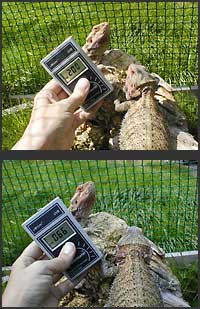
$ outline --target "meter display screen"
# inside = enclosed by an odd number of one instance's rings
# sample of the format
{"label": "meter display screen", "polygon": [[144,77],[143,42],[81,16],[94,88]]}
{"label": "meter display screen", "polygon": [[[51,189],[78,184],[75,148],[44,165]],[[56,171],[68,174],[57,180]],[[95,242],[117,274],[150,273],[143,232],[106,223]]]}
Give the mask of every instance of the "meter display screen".
{"label": "meter display screen", "polygon": [[63,223],[59,225],[56,229],[47,234],[43,239],[50,247],[52,249],[53,249],[63,242],[63,241],[67,239],[71,236],[75,234],[75,231],[70,227],[66,221],[63,222]]}
{"label": "meter display screen", "polygon": [[86,66],[80,58],[79,57],[76,59],[61,71],[59,74],[67,83],[69,83],[76,77],[82,73],[87,70],[87,68]]}

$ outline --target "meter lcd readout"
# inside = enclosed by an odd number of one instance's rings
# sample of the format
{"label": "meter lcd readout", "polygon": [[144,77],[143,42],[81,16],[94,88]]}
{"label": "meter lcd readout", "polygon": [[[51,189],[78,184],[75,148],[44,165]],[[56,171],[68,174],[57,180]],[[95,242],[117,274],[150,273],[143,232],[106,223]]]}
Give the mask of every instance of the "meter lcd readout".
{"label": "meter lcd readout", "polygon": [[67,241],[73,242],[76,247],[76,255],[69,269],[64,274],[72,281],[76,280],[81,275],[88,269],[102,259],[102,253],[97,249],[83,229],[73,216],[59,197],[57,197],[22,224],[23,227],[31,237],[46,254],[50,259],[58,256],[62,248]]}
{"label": "meter lcd readout", "polygon": [[81,107],[85,110],[89,109],[113,91],[112,85],[108,82],[100,71],[94,63],[90,59],[82,49],[72,37],[70,37],[67,39],[42,60],[41,59],[41,63],[48,72],[61,86],[68,94],[72,93],[76,84],[79,79],[83,77],[88,79],[90,83],[90,90],[85,102]]}

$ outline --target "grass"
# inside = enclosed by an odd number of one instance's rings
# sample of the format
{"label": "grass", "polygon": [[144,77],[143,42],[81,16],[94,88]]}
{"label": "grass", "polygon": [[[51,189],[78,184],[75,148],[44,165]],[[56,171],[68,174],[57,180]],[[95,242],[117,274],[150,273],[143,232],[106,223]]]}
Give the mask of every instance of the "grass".
{"label": "grass", "polygon": [[111,48],[120,48],[134,55],[151,70],[156,72],[168,81],[178,85],[187,84],[197,84],[198,73],[197,68],[197,26],[198,22],[197,2],[177,3],[167,3],[163,2],[155,3],[89,3],[85,2],[79,3],[61,2],[35,3],[3,2],[3,64],[4,108],[8,103],[6,99],[10,94],[35,93],[46,83],[49,76],[44,71],[40,64],[40,60],[68,36],[73,35],[80,44],[84,44],[85,39],[93,24],[108,20],[111,26]]}
{"label": "grass", "polygon": [[175,98],[178,105],[181,109],[181,110],[185,115],[187,120],[189,133],[193,135],[197,141],[198,139],[198,100],[196,96],[189,92],[180,92],[175,94]]}
{"label": "grass", "polygon": [[29,122],[29,121],[31,114],[31,109],[25,109],[27,110],[22,110],[15,113],[9,114],[2,117],[2,149],[5,150],[10,150],[22,136]]}
{"label": "grass", "polygon": [[189,302],[190,306],[194,308],[198,307],[198,263],[196,262],[191,263],[189,266],[181,265],[179,265],[174,261],[170,266],[175,276],[179,279],[181,286],[183,297],[183,298]]}
{"label": "grass", "polygon": [[68,36],[73,34],[80,44],[84,44],[85,38],[93,25],[106,20],[110,21],[111,29],[111,48],[121,48],[135,55],[143,64],[147,65],[150,70],[155,71],[170,82],[177,84],[196,84],[198,75],[197,68],[197,24],[198,19],[197,8],[197,2],[191,3],[113,3],[80,3],[45,3],[24,3],[14,2],[10,4],[4,1],[3,6],[3,73],[4,95],[24,93],[35,93],[49,78],[40,65],[40,60]]}
{"label": "grass", "polygon": [[[92,26],[106,20],[110,22],[111,30],[110,47],[124,50],[133,55],[151,71],[158,73],[170,83],[178,85],[196,85],[198,76],[197,63],[197,24],[198,19],[197,8],[197,2],[168,2],[120,3],[84,2],[80,3],[72,2],[35,2],[29,3],[21,2],[3,2],[3,50],[2,54],[3,72],[3,109],[16,104],[17,100],[9,100],[10,95],[23,94],[33,94],[39,91],[44,84],[51,78],[40,65],[40,60],[71,34],[82,45]],[[24,130],[29,112],[24,111],[15,115],[3,119],[3,149],[10,149]],[[197,102],[194,98],[182,95],[177,101],[182,110],[186,113],[191,134],[197,135]]]}
{"label": "grass", "polygon": [[106,211],[122,218],[129,224],[142,227],[145,234],[168,252],[190,250],[196,249],[197,245],[197,182],[196,175],[188,167],[173,163],[144,161],[144,163],[128,161],[51,161],[31,161],[4,161],[2,170],[3,180],[3,193],[2,197],[3,207],[3,226],[2,230],[3,236],[3,265],[10,265],[31,240],[21,227],[21,223],[56,196],[60,196],[68,206],[78,183],[90,180],[94,180],[97,191],[97,198],[94,211]]}

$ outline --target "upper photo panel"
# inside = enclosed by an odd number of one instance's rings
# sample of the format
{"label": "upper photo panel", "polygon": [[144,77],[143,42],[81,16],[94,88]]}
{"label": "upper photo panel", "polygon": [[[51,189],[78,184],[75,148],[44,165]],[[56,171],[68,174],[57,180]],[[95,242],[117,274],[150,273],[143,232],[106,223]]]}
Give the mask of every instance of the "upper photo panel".
{"label": "upper photo panel", "polygon": [[2,99],[2,150],[176,150],[197,150],[198,94],[198,2],[144,2],[140,3],[106,2],[3,2],[3,28],[2,77],[3,88]]}

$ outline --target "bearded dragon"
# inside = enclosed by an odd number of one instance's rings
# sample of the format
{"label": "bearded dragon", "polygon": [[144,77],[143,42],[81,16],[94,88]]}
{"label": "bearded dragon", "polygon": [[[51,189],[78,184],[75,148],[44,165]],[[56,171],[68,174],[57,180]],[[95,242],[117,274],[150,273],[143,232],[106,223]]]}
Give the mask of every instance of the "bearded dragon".
{"label": "bearded dragon", "polygon": [[118,241],[128,228],[127,224],[122,220],[110,214],[103,212],[94,214],[90,214],[91,211],[95,202],[95,194],[96,192],[94,183],[90,181],[78,186],[74,195],[71,200],[69,209],[73,215],[82,226],[96,246],[101,250],[104,255],[102,260],[89,270],[89,271],[83,280],[77,285],[76,289],[80,294],[89,296],[90,303],[98,302],[99,305],[107,299],[109,290],[109,285],[114,278],[118,270],[117,266],[113,264],[115,248]]}
{"label": "bearded dragon", "polygon": [[142,65],[136,64],[131,64],[128,68],[124,90],[126,94],[126,99],[129,100],[122,103],[117,99],[115,102],[115,111],[122,112],[127,111],[127,112],[122,122],[119,139],[120,149],[125,150],[166,150],[170,148],[170,135],[167,127],[161,113],[159,111],[157,103],[154,97],[155,90],[157,86],[157,82],[145,69]]}
{"label": "bearded dragon", "polygon": [[[112,114],[111,110],[114,110],[114,105],[112,100],[109,105],[107,101],[101,108],[100,108],[96,114],[95,118],[88,120],[77,129],[75,135],[75,139],[73,149],[87,149],[91,150],[98,149],[106,149],[108,148],[110,133],[111,126]],[[110,27],[108,22],[103,22],[93,27],[89,35],[87,36],[85,44],[82,48],[83,50],[97,66],[101,70],[98,66],[100,63],[109,41]],[[105,105],[109,110],[104,111]],[[112,85],[114,84],[110,81]]]}
{"label": "bearded dragon", "polygon": [[97,64],[100,62],[103,55],[107,47],[109,39],[110,31],[109,23],[107,22],[103,22],[93,27],[91,32],[86,39],[86,42],[82,48],[85,53],[90,57],[93,62]]}
{"label": "bearded dragon", "polygon": [[136,227],[132,227],[128,229],[128,233],[120,239],[118,243],[118,249],[116,255],[116,259],[119,264],[119,271],[114,280],[111,288],[109,298],[107,303],[104,307],[148,307],[157,306],[161,307],[163,304],[158,286],[157,287],[155,283],[152,276],[149,271],[147,265],[151,258],[152,253],[151,251],[151,247],[148,242],[142,237],[140,229]]}

